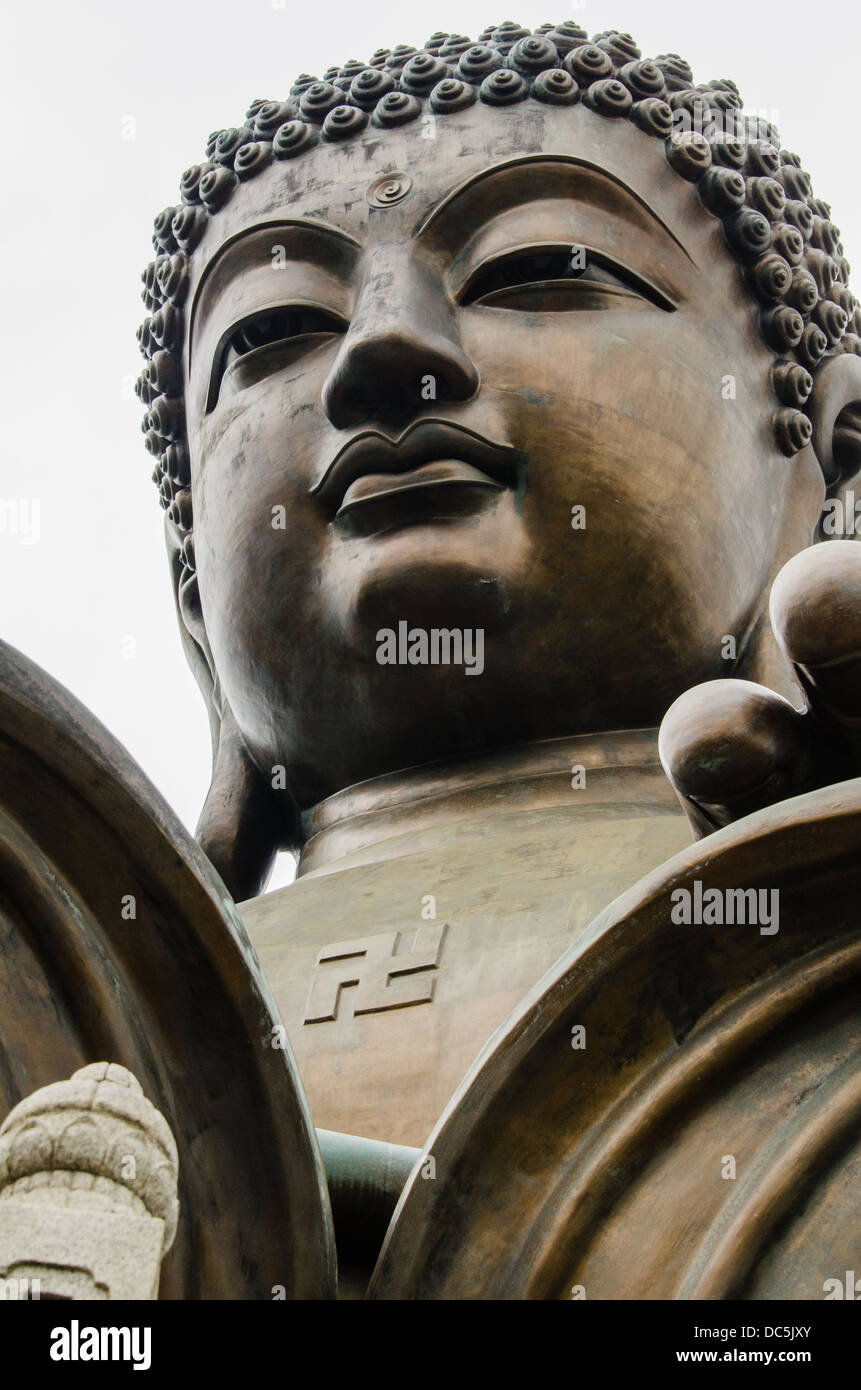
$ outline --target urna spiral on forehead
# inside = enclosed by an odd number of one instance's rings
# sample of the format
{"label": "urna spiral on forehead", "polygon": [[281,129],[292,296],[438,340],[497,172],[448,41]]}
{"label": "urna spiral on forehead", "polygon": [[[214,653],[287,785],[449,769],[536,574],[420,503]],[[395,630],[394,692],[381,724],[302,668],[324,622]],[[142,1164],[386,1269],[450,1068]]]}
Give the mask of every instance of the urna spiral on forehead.
{"label": "urna spiral on forehead", "polygon": [[180,181],[180,204],[164,209],[155,220],[154,243],[157,254],[144,273],[143,299],[150,314],[137,333],[146,364],[136,389],[147,408],[143,423],[146,447],[156,460],[154,479],[170,521],[184,538],[180,551],[185,572],[194,571],[190,469],[185,438],[181,352],[189,261],[210,219],[217,217],[240,186],[274,161],[303,159],[319,144],[355,139],[370,128],[376,136],[427,116],[453,116],[477,102],[501,109],[525,102],[586,107],[595,118],[633,122],[647,139],[662,143],[668,165],[722,224],[725,240],[757,305],[762,336],[773,351],[774,428],[779,446],[790,457],[810,441],[812,425],[805,410],[818,366],[831,355],[850,352],[861,355],[861,310],[848,287],[849,267],[828,205],[814,196],[810,179],[796,155],[781,148],[779,133],[770,122],[744,115],[738,87],[727,79],[696,84],[689,65],[675,53],[646,60],[630,35],[611,30],[591,36],[575,23],[546,24],[531,32],[511,21],[485,30],[475,41],[458,34],[435,33],[420,51],[406,45],[377,50],[366,63],[351,59],[317,77],[301,74],[284,100],[253,100],[239,125],[214,132],[207,142],[204,162],[190,167]]}

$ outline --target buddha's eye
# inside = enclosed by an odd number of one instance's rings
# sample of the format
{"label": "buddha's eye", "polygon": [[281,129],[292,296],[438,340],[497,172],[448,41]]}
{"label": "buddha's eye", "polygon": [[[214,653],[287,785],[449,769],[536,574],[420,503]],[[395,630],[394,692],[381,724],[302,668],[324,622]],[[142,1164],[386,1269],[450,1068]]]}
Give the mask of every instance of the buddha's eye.
{"label": "buddha's eye", "polygon": [[337,314],[312,306],[299,304],[274,308],[249,317],[224,338],[214,361],[207,404],[208,411],[214,408],[223,385],[229,379],[232,387],[240,389],[297,360],[305,353],[345,331],[346,325]]}
{"label": "buddha's eye", "polygon": [[463,305],[519,309],[537,312],[573,308],[611,307],[615,295],[630,303],[631,299],[648,300],[667,310],[675,307],[661,292],[634,273],[585,248],[568,246],[564,248],[534,248],[497,257],[477,270],[468,280],[459,298]]}
{"label": "buddha's eye", "polygon": [[228,342],[224,366],[261,348],[313,335],[338,333],[343,331],[343,325],[333,314],[308,306],[299,305],[275,309],[258,315],[247,321],[233,333]]}

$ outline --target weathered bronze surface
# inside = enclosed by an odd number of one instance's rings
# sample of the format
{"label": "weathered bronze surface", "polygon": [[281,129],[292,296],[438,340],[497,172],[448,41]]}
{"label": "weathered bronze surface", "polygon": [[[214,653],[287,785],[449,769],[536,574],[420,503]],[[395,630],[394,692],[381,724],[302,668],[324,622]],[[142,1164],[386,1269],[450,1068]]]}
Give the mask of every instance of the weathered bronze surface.
{"label": "weathered bronze surface", "polygon": [[[755,327],[749,290],[712,214],[667,164],[662,143],[587,110],[527,104],[503,111],[479,104],[439,122],[432,141],[417,124],[314,149],[291,164],[272,162],[211,219],[190,262],[185,318],[186,423],[194,500],[194,565],[178,590],[186,631],[218,679],[221,727],[214,786],[200,834],[230,883],[247,816],[281,844],[302,841],[296,815],[344,787],[418,763],[574,733],[653,727],[686,687],[728,674],[789,684],[779,671],[764,610],[770,584],[783,562],[813,539],[825,488],[812,444],[788,462],[769,426],[774,413],[773,354]],[[413,629],[484,631],[484,672],[470,679],[462,665],[380,665],[377,634],[404,621]],[[535,255],[580,245],[598,257],[604,280],[481,293],[500,257],[527,262],[529,277]],[[319,315],[307,332],[223,361],[239,325],[296,300]],[[411,190],[389,208],[372,207],[365,196],[375,173],[410,170]],[[419,475],[419,465],[445,466],[460,459],[459,481]],[[256,875],[244,858],[248,878],[233,877],[234,892],[248,897]],[[861,363],[847,355],[849,393],[859,390]],[[729,665],[720,652],[724,635],[734,636],[739,657]],[[728,370],[741,387],[731,403],[721,397]],[[415,469],[413,490],[383,484]],[[583,528],[572,527],[574,506],[585,508]]]}
{"label": "weathered bronze surface", "polygon": [[[382,779],[336,796],[317,810],[297,883],[241,905],[241,914],[284,1018],[317,1126],[420,1147],[467,1069],[492,1033],[557,958],[587,929],[592,919],[628,885],[689,842],[689,829],[658,760],[655,736],[633,735],[555,740],[522,749]],[[575,792],[570,771],[575,764],[586,767],[587,785]]]}
{"label": "weathered bronze surface", "polygon": [[[198,657],[216,729],[215,772],[200,837],[237,894],[253,892],[277,843],[301,849],[297,885],[243,905],[243,915],[285,1016],[318,1125],[418,1146],[485,1041],[561,952],[579,949],[604,905],[683,846],[683,828],[658,767],[656,729],[665,713],[660,754],[696,836],[858,769],[855,738],[861,554],[849,540],[805,552],[821,531],[824,498],[837,499],[859,467],[857,325],[838,237],[794,157],[781,155],[776,131],[743,129],[741,143],[717,139],[708,122],[736,111],[731,83],[693,89],[672,63],[642,64],[623,35],[591,48],[572,33],[557,81],[546,36],[500,46],[504,64],[473,101],[462,73],[494,53],[462,49],[447,101],[382,134],[359,117],[398,75],[392,60],[351,79],[347,106],[320,83],[295,92],[298,110],[254,106],[248,131],[222,132],[210,154],[239,177],[197,172],[204,207],[207,179],[220,178],[225,204],[194,223],[194,247],[183,269],[181,355],[189,481],[168,496],[168,543],[183,546],[178,600],[189,649]],[[503,1231],[479,1205],[461,1246],[419,1176],[391,1241],[378,1291],[499,1293],[503,1267],[481,1244]],[[654,1008],[681,989],[671,941],[689,969],[706,942],[668,923],[646,956]],[[411,634],[482,633],[481,662],[425,664]],[[439,1246],[412,1285],[404,1265],[423,1200]],[[515,1156],[492,1161],[474,1134],[469,1154],[489,1185],[519,1191]],[[602,993],[606,1008],[646,1028],[614,957]],[[645,132],[688,109],[701,133],[658,141]],[[432,1190],[440,1202],[461,1203],[460,1154]],[[601,1293],[627,1298],[638,1288],[611,1261]],[[613,1090],[591,1079],[601,1099],[578,1123],[597,1133]],[[749,972],[773,970],[780,952],[759,937]],[[521,1295],[548,1292],[520,1250]],[[544,1132],[518,1101],[507,1110],[514,1131]],[[514,98],[529,62],[545,77],[522,102]],[[547,1066],[549,1105],[561,1103],[565,1083]],[[433,1283],[434,1260],[451,1261],[453,1284]],[[645,1036],[635,1058],[660,1080]],[[417,69],[405,57],[399,83],[407,91]],[[472,1091],[452,1113],[470,1124]],[[268,125],[288,122],[267,152]],[[835,595],[846,627],[833,636]],[[536,1219],[528,1200],[511,1222]],[[767,596],[779,573],[771,627]],[[388,632],[395,660],[379,659]],[[285,161],[278,139],[302,155]]]}
{"label": "weathered bronze surface", "polygon": [[0,1111],[4,1115],[23,1097],[104,1055],[132,1069],[167,1120],[179,1147],[180,1217],[175,1242],[162,1267],[161,1298],[270,1298],[279,1284],[290,1298],[331,1298],[335,1281],[331,1218],[319,1154],[301,1088],[273,1001],[232,904],[206,859],[125,751],[85,709],[24,657],[0,643],[0,807]]}
{"label": "weathered bronze surface", "polygon": [[[597,917],[588,931],[528,995],[464,1081],[429,1138],[393,1223],[371,1287],[375,1298],[638,1299],[822,1299],[828,1281],[855,1267],[861,1127],[858,900],[861,781],[855,780],[760,811],[673,858]],[[699,880],[722,892],[750,882],[781,896],[779,931],[768,937],[749,924],[674,925],[672,893]],[[436,1161],[433,1181],[421,1175],[430,1156]]]}
{"label": "weathered bronze surface", "polygon": [[[197,837],[240,909],[290,1037],[328,1160],[347,1293],[361,1294],[408,1154],[366,1141],[422,1148],[370,1284],[373,1298],[815,1298],[852,1263],[857,1201],[857,987],[853,997],[861,736],[861,550],[855,542],[853,481],[861,470],[861,317],[832,212],[769,123],[745,119],[731,81],[699,84],[677,54],[646,61],[629,35],[563,24],[529,32],[507,23],[471,41],[450,34],[297,80],[285,101],[252,103],[242,125],[215,133],[155,225],[156,258],[144,274],[144,431],[162,501],[182,638],[210,714],[214,770]],[[109,1023],[83,1046],[76,1014],[44,1031],[25,1079],[34,1086],[104,1055],[130,1066],[165,1113],[183,1150],[206,1119],[205,1184],[188,1198],[206,1262],[179,1232],[170,1293],[228,1291],[260,1292],[269,1280],[297,1298],[331,1292],[330,1238],[319,1151],[290,1058],[264,1051],[277,1014],[219,885],[131,770],[87,763],[74,730],[83,715],[62,703],[42,727],[66,749],[68,809],[26,806],[34,885],[86,834],[92,863],[80,889],[95,925],[62,919],[63,962],[45,979],[44,951],[20,971],[33,995],[9,987],[13,1048],[28,1021],[99,973],[103,938],[135,1011],[102,986]],[[135,937],[119,937],[109,913],[147,846],[154,917]],[[299,853],[297,884],[260,897],[277,850]],[[703,894],[749,906],[756,920],[702,915]],[[698,904],[693,921],[673,915],[678,892]],[[286,1248],[295,1262],[282,1280],[270,1272]]]}

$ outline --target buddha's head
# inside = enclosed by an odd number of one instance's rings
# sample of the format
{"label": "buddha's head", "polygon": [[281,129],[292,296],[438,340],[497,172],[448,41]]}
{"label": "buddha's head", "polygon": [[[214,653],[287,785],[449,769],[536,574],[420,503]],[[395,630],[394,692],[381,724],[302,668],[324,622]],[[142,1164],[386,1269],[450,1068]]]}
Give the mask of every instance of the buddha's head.
{"label": "buddha's head", "polygon": [[275,848],[296,844],[300,811],[344,786],[416,764],[559,735],[656,725],[675,696],[698,681],[734,674],[774,679],[766,609],[771,580],[787,558],[816,539],[823,504],[861,465],[856,409],[861,396],[861,321],[830,212],[771,126],[744,118],[732,82],[697,85],[677,55],[645,61],[629,36],[613,32],[592,39],[572,23],[528,33],[512,24],[486,31],[478,41],[436,34],[421,52],[401,48],[297,81],[285,102],[253,102],[242,125],[210,137],[206,162],[182,176],[182,204],[156,219],[156,259],[143,276],[150,317],[141,329],[146,441],[155,458],[184,641],[211,713],[216,769],[200,836],[237,897],[257,891]]}

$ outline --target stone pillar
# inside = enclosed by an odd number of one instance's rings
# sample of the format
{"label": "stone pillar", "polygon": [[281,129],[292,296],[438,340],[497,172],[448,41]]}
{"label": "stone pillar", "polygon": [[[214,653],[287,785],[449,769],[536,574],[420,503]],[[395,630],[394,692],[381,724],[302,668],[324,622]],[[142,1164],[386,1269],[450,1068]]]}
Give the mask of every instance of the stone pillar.
{"label": "stone pillar", "polygon": [[115,1063],[99,1062],[76,1071],[70,1079],[44,1087],[18,1103],[0,1127],[0,1296],[72,1299],[156,1299],[161,1260],[173,1242],[178,1220],[176,1143],[167,1122],[145,1097],[135,1075]]}

